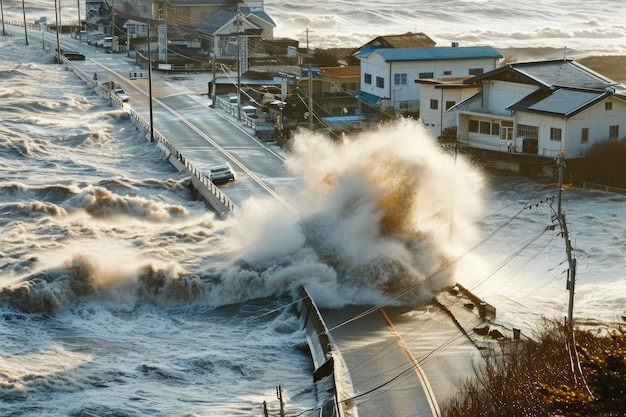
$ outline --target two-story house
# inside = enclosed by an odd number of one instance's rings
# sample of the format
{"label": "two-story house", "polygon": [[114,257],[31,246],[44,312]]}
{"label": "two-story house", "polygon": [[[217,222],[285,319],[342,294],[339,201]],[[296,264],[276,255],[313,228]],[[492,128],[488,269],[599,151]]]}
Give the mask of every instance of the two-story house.
{"label": "two-story house", "polygon": [[480,85],[481,92],[449,109],[457,115],[457,142],[474,148],[523,156],[537,156],[551,159],[564,152],[568,159],[581,158],[592,145],[600,141],[620,138],[626,136],[626,88],[572,60],[564,59],[538,62],[513,63],[469,79],[464,83]]}
{"label": "two-story house", "polygon": [[408,48],[394,48],[364,47],[358,50],[355,55],[360,60],[361,72],[360,92],[354,93],[356,97],[366,102],[362,112],[368,112],[368,106],[374,106],[383,109],[392,107],[397,111],[408,113],[416,113],[420,106],[420,84],[414,80],[456,76],[479,75],[497,68],[498,63],[502,56],[497,50],[488,46],[480,46],[460,47],[456,46],[446,47]]}
{"label": "two-story house", "polygon": [[237,48],[238,42],[242,47],[239,53],[247,54],[260,44],[259,39],[273,39],[273,30],[276,25],[269,15],[264,10],[262,1],[247,1],[236,4],[218,8],[213,14],[199,24],[197,28],[200,37],[203,41],[203,48],[218,59],[235,59],[238,53]]}
{"label": "two-story house", "polygon": [[414,80],[420,84],[420,100],[419,117],[423,124],[430,129],[432,133],[435,137],[441,137],[445,129],[452,128],[456,128],[457,121],[455,114],[447,111],[457,104],[475,95],[479,92],[479,84],[467,84],[463,82],[472,77],[468,76],[454,77],[428,78]]}

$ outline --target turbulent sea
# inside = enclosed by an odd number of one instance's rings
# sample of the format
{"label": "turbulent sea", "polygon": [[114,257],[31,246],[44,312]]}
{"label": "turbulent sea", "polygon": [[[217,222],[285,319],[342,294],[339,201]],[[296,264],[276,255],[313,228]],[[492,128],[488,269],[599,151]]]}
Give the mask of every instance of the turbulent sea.
{"label": "turbulent sea", "polygon": [[[409,122],[363,134],[356,142],[330,143],[315,135],[300,134],[285,166],[303,185],[299,217],[287,218],[272,202],[251,198],[236,215],[221,220],[190,196],[188,174],[175,172],[159,146],[150,145],[124,110],[111,106],[71,72],[51,63],[51,57],[33,40],[28,48],[20,37],[1,37],[0,42],[0,342],[0,414],[4,416],[262,416],[263,401],[277,415],[276,386],[282,386],[288,415],[316,415],[311,361],[300,325],[289,306],[296,287],[306,285],[322,306],[383,303],[404,289],[426,281],[429,288],[407,302],[418,302],[445,285],[458,281],[497,307],[500,320],[531,330],[544,317],[561,319],[566,313],[568,297],[565,287],[567,263],[563,238],[549,228],[554,207],[548,203],[556,193],[556,178],[538,182],[512,176],[481,173],[464,160],[438,150],[421,127]],[[303,28],[309,28],[312,46],[358,45],[380,34],[423,31],[443,45],[452,41],[522,49],[566,47],[581,54],[625,52],[625,34],[619,1],[536,2],[458,1],[434,2],[319,2],[295,5],[285,1],[266,1],[266,9],[277,23],[276,35],[303,38]],[[626,308],[626,196],[566,187],[562,200],[577,263],[576,320],[619,321]],[[28,20],[52,14],[47,2],[34,2],[26,8]],[[456,260],[452,273],[430,277],[444,261]],[[19,17],[21,3],[4,1],[4,12]],[[68,4],[63,18],[71,19],[73,5]]]}

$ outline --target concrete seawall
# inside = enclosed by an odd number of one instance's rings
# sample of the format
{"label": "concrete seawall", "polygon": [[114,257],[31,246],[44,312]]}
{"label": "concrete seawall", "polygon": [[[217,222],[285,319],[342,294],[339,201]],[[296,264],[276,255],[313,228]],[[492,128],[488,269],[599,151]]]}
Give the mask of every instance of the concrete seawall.
{"label": "concrete seawall", "polygon": [[321,417],[356,417],[358,412],[350,407],[350,400],[353,396],[350,379],[342,358],[329,332],[315,303],[306,290],[301,286],[299,293],[299,299],[294,306],[296,313],[302,321],[314,366],[313,378],[316,385]]}

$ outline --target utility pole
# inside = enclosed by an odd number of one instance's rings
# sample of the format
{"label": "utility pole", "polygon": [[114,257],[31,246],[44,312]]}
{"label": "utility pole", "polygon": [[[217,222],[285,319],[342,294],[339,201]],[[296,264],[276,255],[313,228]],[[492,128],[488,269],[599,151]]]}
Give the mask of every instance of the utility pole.
{"label": "utility pole", "polygon": [[216,102],[216,57],[215,50],[213,47],[212,68],[212,91],[210,92],[212,101],[211,106],[211,107],[215,108]]}
{"label": "utility pole", "polygon": [[6,36],[5,25],[4,21],[3,4],[3,0],[0,0],[0,13],[2,21],[2,32],[3,36]]}
{"label": "utility pole", "polygon": [[23,13],[24,25],[25,35],[26,45],[29,45],[28,39],[27,26],[26,20],[25,9],[24,0],[22,0],[22,7]]}
{"label": "utility pole", "polygon": [[111,47],[114,53],[115,51],[116,53],[115,46],[115,0],[112,0],[111,22]]}
{"label": "utility pole", "polygon": [[559,170],[559,186],[557,215],[563,236],[565,240],[569,267],[567,279],[566,288],[569,292],[569,297],[567,322],[570,327],[573,326],[573,309],[575,289],[576,267],[576,260],[572,254],[572,248],[566,223],[565,214],[561,208],[561,203],[563,184],[563,169],[565,166],[565,155],[563,151],[557,158],[557,163]]}
{"label": "utility pole", "polygon": [[284,408],[284,404],[283,400],[282,389],[280,385],[276,387],[277,397],[279,401],[280,405],[280,417],[285,417]]}
{"label": "utility pole", "polygon": [[60,13],[59,6],[58,4],[59,0],[55,0],[55,18],[56,28],[57,50],[57,60],[58,64],[62,63],[61,59],[60,48],[59,27],[59,17]]}
{"label": "utility pole", "polygon": [[308,88],[309,92],[308,97],[309,117],[308,115],[309,123],[309,130],[313,131],[313,113],[314,115],[313,106],[313,93],[312,70],[312,66],[309,62],[309,69]]}
{"label": "utility pole", "polygon": [[78,23],[79,41],[83,42],[82,41],[82,31],[80,13],[80,0],[77,0],[77,11]]}
{"label": "utility pole", "polygon": [[149,102],[150,126],[150,140],[151,144],[154,140],[153,121],[153,107],[152,84],[152,66],[151,47],[150,36],[151,38],[150,24],[150,20],[148,20],[147,25],[147,37],[148,43],[147,41],[148,51],[148,70]]}
{"label": "utility pole", "polygon": [[237,51],[237,114],[238,120],[241,120],[241,38],[240,40],[241,32],[241,19],[240,6],[238,2],[237,7],[237,39],[236,43]]}

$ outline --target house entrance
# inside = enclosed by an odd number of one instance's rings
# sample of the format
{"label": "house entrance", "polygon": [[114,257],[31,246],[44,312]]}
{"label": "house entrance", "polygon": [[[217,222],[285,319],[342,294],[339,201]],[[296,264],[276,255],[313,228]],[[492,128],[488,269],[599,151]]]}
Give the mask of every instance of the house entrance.
{"label": "house entrance", "polygon": [[536,139],[525,138],[524,140],[523,138],[523,147],[522,151],[525,153],[536,154],[534,155],[538,154],[538,140]]}

